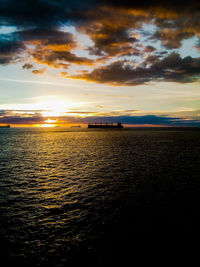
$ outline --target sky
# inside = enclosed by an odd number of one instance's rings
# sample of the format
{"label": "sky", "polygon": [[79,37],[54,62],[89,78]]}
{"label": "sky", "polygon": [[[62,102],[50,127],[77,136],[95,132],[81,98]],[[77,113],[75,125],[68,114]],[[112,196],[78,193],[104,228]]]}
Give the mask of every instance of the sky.
{"label": "sky", "polygon": [[96,122],[112,123],[121,122],[126,125],[139,126],[200,126],[200,2],[196,0],[186,1],[161,1],[157,0],[129,1],[79,0],[75,1],[61,0],[0,0],[0,125],[9,124],[16,127],[33,126],[43,127],[83,125]]}

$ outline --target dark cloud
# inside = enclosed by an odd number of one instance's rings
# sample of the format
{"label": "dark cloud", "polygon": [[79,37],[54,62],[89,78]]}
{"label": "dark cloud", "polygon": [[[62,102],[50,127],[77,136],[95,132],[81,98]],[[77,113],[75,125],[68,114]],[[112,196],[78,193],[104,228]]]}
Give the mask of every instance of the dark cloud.
{"label": "dark cloud", "polygon": [[17,61],[20,58],[20,54],[24,51],[25,48],[23,44],[22,43],[15,40],[8,40],[4,38],[0,39],[0,64],[4,64],[2,65],[13,63]]}
{"label": "dark cloud", "polygon": [[37,25],[42,26],[47,25],[54,26],[67,21],[79,20],[83,17],[85,19],[89,17],[88,10],[91,11],[95,10],[95,13],[98,13],[98,8],[102,6],[107,6],[117,8],[131,9],[152,11],[153,10],[164,10],[173,12],[180,13],[180,7],[182,12],[190,13],[198,11],[200,7],[199,1],[195,0],[188,1],[186,0],[169,1],[165,0],[161,1],[157,0],[132,1],[112,0],[78,0],[74,1],[64,0],[19,0],[1,0],[0,11],[0,19],[1,23],[6,23],[12,25],[14,24],[20,26],[33,26]]}
{"label": "dark cloud", "polygon": [[[93,27],[91,27],[88,25],[82,25],[79,28],[80,31],[86,33],[91,38],[95,45],[89,48],[90,53],[96,55],[100,56],[105,54],[111,56],[119,55],[136,52],[131,45],[135,43],[137,40],[136,38],[131,36],[131,35],[128,31],[131,26],[135,26],[139,27],[139,22],[134,20],[136,19],[134,18],[131,19],[119,18],[116,13],[116,18],[112,18],[110,13],[108,20],[106,17],[96,21]],[[114,20],[118,17],[118,22]],[[129,24],[127,25],[128,20]]]}
{"label": "dark cloud", "polygon": [[106,66],[101,67],[94,70],[90,73],[79,75],[73,76],[73,78],[84,79],[91,81],[102,83],[107,83],[117,85],[138,85],[143,84],[147,82],[154,81],[165,81],[186,83],[195,81],[200,78],[200,58],[193,58],[189,56],[182,59],[178,53],[172,53],[165,58],[161,59],[156,58],[149,67],[136,67],[132,64],[126,64],[126,61],[118,61]]}
{"label": "dark cloud", "polygon": [[46,69],[44,68],[37,70],[32,70],[32,73],[35,74],[41,74],[45,73]]}
{"label": "dark cloud", "polygon": [[0,110],[0,117],[3,116],[5,116],[7,113],[8,112],[4,110]]}
{"label": "dark cloud", "polygon": [[[196,36],[200,36],[200,5],[198,1],[177,1],[176,3],[172,1],[106,1],[102,1],[102,6],[103,3],[107,4],[107,8],[99,8],[100,11],[94,14],[90,11],[90,15],[85,26],[83,19],[80,30],[88,34],[93,41],[94,45],[92,52],[97,55],[101,55],[102,51],[107,53],[110,55],[117,55],[118,50],[123,50],[124,45],[132,45],[136,40],[129,35],[129,29],[136,30],[140,29],[143,23],[154,23],[157,27],[157,31],[152,35],[149,33],[151,39],[156,41],[160,40],[163,46],[169,49],[180,48],[183,40]],[[180,5],[181,7],[181,13],[180,10]]]}
{"label": "dark cloud", "polygon": [[19,40],[27,45],[34,45],[34,48],[29,50],[29,56],[39,63],[45,64],[51,66],[55,68],[64,68],[64,69],[68,68],[69,64],[65,63],[67,62],[79,64],[84,64],[84,62],[89,64],[92,60],[81,57],[79,57],[69,51],[77,46],[74,40],[74,36],[70,33],[66,32],[56,29],[50,29],[38,28],[34,29],[19,31],[14,34]]}
{"label": "dark cloud", "polygon": [[159,61],[161,57],[158,55],[150,55],[152,54],[148,55],[145,59],[144,65],[146,66],[146,65],[150,64],[151,65],[157,62],[159,62]]}
{"label": "dark cloud", "polygon": [[0,17],[1,21],[11,25],[15,24],[16,25],[22,27],[31,26],[35,26],[35,25],[44,27],[48,25],[51,26],[59,25],[60,23],[70,19],[72,10],[74,13],[78,9],[82,9],[82,10],[88,6],[87,3],[83,3],[86,1],[76,1],[76,5],[74,1],[68,1],[60,0],[56,1],[52,0],[23,0],[19,1],[15,0],[1,0],[0,11],[1,16]]}
{"label": "dark cloud", "polygon": [[1,118],[0,116],[0,124],[10,124],[23,125],[28,124],[26,125],[30,125],[42,123],[46,120],[43,119],[39,116],[34,116],[30,117],[32,116],[27,117],[17,116],[8,116]]}
{"label": "dark cloud", "polygon": [[95,123],[93,122],[102,123],[100,122],[106,123],[104,122],[111,123],[116,123],[120,121],[124,124],[141,125],[156,125],[175,126],[200,126],[200,121],[198,120],[185,120],[184,118],[170,117],[165,116],[149,115],[145,115],[141,116],[119,116],[99,117],[92,117],[84,118],[83,120],[88,123]]}
{"label": "dark cloud", "polygon": [[[158,80],[184,82],[194,81],[198,78],[199,72],[199,59],[187,57],[182,60],[178,54],[172,54],[168,56],[155,49],[157,48],[150,45],[143,47],[140,42],[141,35],[136,34],[138,30],[142,31],[142,26],[146,23],[155,24],[156,28],[155,32],[147,32],[146,37],[153,41],[161,41],[162,45],[168,50],[181,47],[183,40],[196,36],[200,37],[200,2],[196,0],[186,1],[187,0],[169,1],[165,0],[161,1],[157,0],[132,1],[112,0],[79,0],[75,1],[59,0],[1,0],[0,9],[0,25],[17,27],[14,33],[0,35],[0,64],[7,64],[20,61],[23,61],[23,69],[30,69],[33,64],[30,59],[40,64],[45,64],[52,67],[67,69],[71,64],[86,65],[91,65],[104,63],[105,65],[94,69],[91,73],[87,73],[80,75],[71,75],[75,78],[81,78],[93,81],[130,85],[141,84],[154,80]],[[93,42],[86,50],[92,55],[98,56],[96,62],[89,57],[79,56],[72,50],[78,47],[75,36],[71,33],[61,30],[61,26],[66,25],[75,25],[78,31],[88,35]],[[145,53],[149,53],[145,60],[139,65],[136,68],[133,63],[133,58],[137,56],[143,57]],[[38,73],[37,69],[33,72]]]}
{"label": "dark cloud", "polygon": [[150,46],[146,46],[144,49],[144,52],[147,53],[154,52],[156,50],[155,47],[148,45]]}
{"label": "dark cloud", "polygon": [[62,31],[56,28],[35,28],[33,29],[21,30],[14,33],[15,37],[24,42],[29,42],[32,44],[41,45],[49,47],[53,46],[66,45],[65,49],[74,48],[75,46],[74,38],[72,34],[67,32]]}
{"label": "dark cloud", "polygon": [[74,49],[78,46],[72,33],[62,31],[57,29],[47,29],[39,28],[35,29],[19,31],[13,34],[19,40],[26,45],[31,45],[35,47],[29,50],[29,57],[33,58],[36,62],[48,65],[55,68],[62,68],[67,69],[71,64],[86,65],[91,65],[95,62],[89,58],[78,56],[70,51]]}
{"label": "dark cloud", "polygon": [[43,110],[28,110],[30,111],[24,110],[0,110],[0,124],[19,124],[19,125],[23,124],[27,124],[31,125],[32,124],[36,124],[41,122],[45,120],[46,119],[42,117],[40,112]]}
{"label": "dark cloud", "polygon": [[193,37],[195,35],[194,31],[190,29],[190,31],[186,29],[180,28],[178,30],[176,25],[176,29],[172,28],[173,29],[169,29],[161,27],[151,38],[153,39],[162,41],[162,43],[166,48],[171,49],[180,48],[183,40],[186,39]]}
{"label": "dark cloud", "polygon": [[94,63],[93,60],[90,59],[85,57],[80,57],[68,51],[60,51],[44,49],[40,50],[41,49],[38,49],[32,53],[33,58],[38,62],[44,64],[57,68],[65,68],[65,69],[70,65],[65,63],[71,63],[79,65],[91,65]]}
{"label": "dark cloud", "polygon": [[151,78],[146,69],[140,68],[134,69],[134,67],[128,64],[126,66],[124,61],[118,61],[111,64],[94,70],[90,73],[72,76],[72,78],[83,79],[90,81],[101,83],[107,83],[115,85],[137,85],[145,83],[143,82],[148,82]]}
{"label": "dark cloud", "polygon": [[27,63],[26,63],[21,67],[24,69],[32,69],[33,68],[33,64]]}
{"label": "dark cloud", "polygon": [[114,7],[116,8],[116,7],[129,10],[132,9],[137,10],[141,12],[145,11],[152,14],[162,18],[168,18],[179,16],[181,12],[181,14],[193,15],[199,12],[200,10],[200,2],[197,0],[190,0],[192,1],[184,0],[179,0],[175,1],[171,0],[148,0],[138,1],[140,0],[134,1],[130,0],[126,1],[120,0],[100,0],[102,4]]}
{"label": "dark cloud", "polygon": [[[3,39],[0,43],[0,63],[4,64],[13,62],[14,57],[18,58],[20,50],[27,54],[26,58],[32,59],[38,63],[45,64],[55,68],[63,68],[65,69],[69,67],[68,63],[79,64],[79,65],[84,64],[89,65],[93,62],[90,58],[80,57],[70,52],[72,49],[76,48],[76,43],[73,34],[59,30],[54,28],[50,29],[38,28],[34,28],[36,29],[20,30],[6,36],[11,39],[8,41]],[[26,69],[30,69],[33,64],[25,63],[22,68]],[[29,49],[29,45],[31,45],[31,49]],[[34,72],[32,73],[38,73],[38,71]]]}

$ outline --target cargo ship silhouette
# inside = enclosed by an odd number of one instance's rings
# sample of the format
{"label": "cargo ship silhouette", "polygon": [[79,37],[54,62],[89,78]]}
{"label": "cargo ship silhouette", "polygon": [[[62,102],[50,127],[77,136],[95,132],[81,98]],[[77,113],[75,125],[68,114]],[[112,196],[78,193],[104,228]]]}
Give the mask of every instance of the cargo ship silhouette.
{"label": "cargo ship silhouette", "polygon": [[10,128],[10,125],[0,125],[0,128]]}
{"label": "cargo ship silhouette", "polygon": [[93,124],[88,124],[88,128],[115,128],[119,129],[123,128],[123,125],[120,123],[115,124],[111,123],[112,124],[104,123],[97,123]]}

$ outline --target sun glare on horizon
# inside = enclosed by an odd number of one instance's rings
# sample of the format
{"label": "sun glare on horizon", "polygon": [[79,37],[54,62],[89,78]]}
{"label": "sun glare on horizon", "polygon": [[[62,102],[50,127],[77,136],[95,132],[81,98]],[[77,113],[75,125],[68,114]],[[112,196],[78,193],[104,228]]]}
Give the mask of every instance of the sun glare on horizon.
{"label": "sun glare on horizon", "polygon": [[51,127],[55,127],[58,125],[55,123],[59,122],[57,120],[53,120],[48,118],[49,119],[45,120],[45,124],[40,124],[36,126],[41,127],[45,127],[45,128],[49,127],[53,128]]}
{"label": "sun glare on horizon", "polygon": [[49,124],[55,123],[58,121],[56,120],[48,119],[44,122],[47,123],[51,123]]}
{"label": "sun glare on horizon", "polygon": [[41,127],[47,127],[45,128],[50,127],[55,127],[57,125],[55,124],[41,124]]}
{"label": "sun glare on horizon", "polygon": [[76,103],[69,101],[58,99],[49,99],[51,100],[43,101],[41,103],[42,110],[41,113],[43,117],[54,117],[61,116],[66,114],[66,112],[69,112],[71,108],[76,107],[77,107],[78,103]]}

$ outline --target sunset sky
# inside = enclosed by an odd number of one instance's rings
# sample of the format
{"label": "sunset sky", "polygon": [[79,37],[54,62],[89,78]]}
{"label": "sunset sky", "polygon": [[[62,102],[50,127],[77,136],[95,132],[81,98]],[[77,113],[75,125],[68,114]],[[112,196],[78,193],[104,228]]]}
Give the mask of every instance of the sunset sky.
{"label": "sunset sky", "polygon": [[67,126],[79,124],[84,125],[90,122],[121,122],[128,125],[183,126],[200,126],[200,1],[120,1],[80,0],[74,1],[60,0],[0,0],[0,125],[9,124],[13,126]]}

